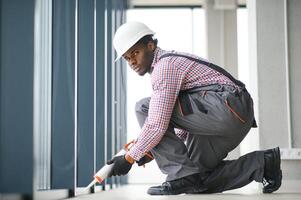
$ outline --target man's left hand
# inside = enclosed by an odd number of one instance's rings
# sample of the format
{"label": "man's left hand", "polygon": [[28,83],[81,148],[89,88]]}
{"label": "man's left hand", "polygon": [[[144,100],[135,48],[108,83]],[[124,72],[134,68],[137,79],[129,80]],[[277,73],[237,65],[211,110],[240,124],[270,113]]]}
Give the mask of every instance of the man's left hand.
{"label": "man's left hand", "polygon": [[113,167],[111,173],[110,172],[109,177],[114,176],[126,175],[130,170],[132,166],[133,165],[126,160],[124,155],[121,156],[117,156],[112,159],[108,161],[107,160],[107,164],[113,164]]}

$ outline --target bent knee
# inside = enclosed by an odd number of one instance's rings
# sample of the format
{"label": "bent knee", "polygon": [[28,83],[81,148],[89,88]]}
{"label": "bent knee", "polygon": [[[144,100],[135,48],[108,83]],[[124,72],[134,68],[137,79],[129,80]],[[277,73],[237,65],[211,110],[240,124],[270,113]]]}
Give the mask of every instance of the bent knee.
{"label": "bent knee", "polygon": [[135,107],[135,111],[141,113],[141,112],[146,113],[148,113],[150,98],[151,97],[146,97],[148,98],[144,98],[140,100],[137,102],[136,103]]}

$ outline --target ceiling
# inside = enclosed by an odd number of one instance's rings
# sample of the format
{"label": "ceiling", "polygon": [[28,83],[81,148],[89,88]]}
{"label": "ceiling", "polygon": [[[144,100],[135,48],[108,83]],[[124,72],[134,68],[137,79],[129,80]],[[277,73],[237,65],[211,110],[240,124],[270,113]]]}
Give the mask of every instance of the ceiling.
{"label": "ceiling", "polygon": [[[207,1],[205,0],[158,0],[128,0],[129,4],[129,7],[160,7],[160,6],[165,7],[172,6],[170,7],[177,6],[177,7],[184,6],[202,6]],[[215,2],[213,3],[218,6],[217,7],[221,8],[225,8],[225,9],[233,7],[235,5],[240,5],[245,6],[246,4],[246,0],[210,0]]]}

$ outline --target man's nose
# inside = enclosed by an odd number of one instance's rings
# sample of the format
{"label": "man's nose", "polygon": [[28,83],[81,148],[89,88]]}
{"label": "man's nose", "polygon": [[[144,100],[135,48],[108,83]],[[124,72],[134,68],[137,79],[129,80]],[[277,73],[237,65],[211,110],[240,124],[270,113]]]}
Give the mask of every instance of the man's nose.
{"label": "man's nose", "polygon": [[132,66],[136,64],[136,60],[134,59],[130,59],[129,63],[131,67]]}

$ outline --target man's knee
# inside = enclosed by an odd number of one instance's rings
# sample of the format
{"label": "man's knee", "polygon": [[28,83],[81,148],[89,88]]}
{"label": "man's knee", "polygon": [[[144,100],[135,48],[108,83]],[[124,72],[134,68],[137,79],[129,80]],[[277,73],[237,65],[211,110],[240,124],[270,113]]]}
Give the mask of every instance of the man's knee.
{"label": "man's knee", "polygon": [[135,112],[138,113],[148,113],[150,98],[151,97],[146,97],[148,98],[144,98],[140,100],[137,102],[136,103],[135,108]]}

